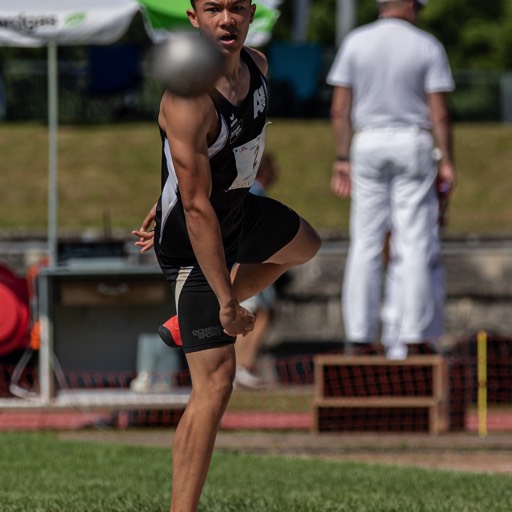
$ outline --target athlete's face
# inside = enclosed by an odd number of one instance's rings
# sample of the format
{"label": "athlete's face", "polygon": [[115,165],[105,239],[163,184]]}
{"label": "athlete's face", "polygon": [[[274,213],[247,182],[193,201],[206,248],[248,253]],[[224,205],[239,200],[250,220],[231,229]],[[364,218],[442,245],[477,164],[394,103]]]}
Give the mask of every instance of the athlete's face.
{"label": "athlete's face", "polygon": [[256,6],[252,4],[252,0],[195,0],[195,8],[187,11],[188,16],[191,23],[194,27],[199,29],[202,34],[212,39],[219,44],[223,52],[232,53],[240,50],[244,44],[250,25],[254,18]]}

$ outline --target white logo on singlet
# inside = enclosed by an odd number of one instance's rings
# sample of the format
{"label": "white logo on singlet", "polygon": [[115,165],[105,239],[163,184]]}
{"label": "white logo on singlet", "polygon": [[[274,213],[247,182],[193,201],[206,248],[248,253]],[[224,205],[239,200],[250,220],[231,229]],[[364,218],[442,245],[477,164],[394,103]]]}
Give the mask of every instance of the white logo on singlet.
{"label": "white logo on singlet", "polygon": [[230,142],[232,145],[241,134],[243,130],[243,122],[234,115],[236,114],[232,114],[229,119],[230,121]]}
{"label": "white logo on singlet", "polygon": [[253,99],[254,103],[254,119],[256,119],[260,113],[264,113],[266,106],[266,98],[264,85],[260,87],[260,88],[254,91]]}

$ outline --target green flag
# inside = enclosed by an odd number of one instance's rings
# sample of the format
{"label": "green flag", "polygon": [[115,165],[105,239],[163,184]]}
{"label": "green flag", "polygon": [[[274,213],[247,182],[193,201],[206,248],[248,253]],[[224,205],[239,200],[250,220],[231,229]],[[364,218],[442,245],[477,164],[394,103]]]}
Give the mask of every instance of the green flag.
{"label": "green flag", "polygon": [[[146,28],[148,32],[154,40],[165,38],[169,32],[185,29],[190,29],[191,26],[186,15],[186,10],[191,8],[190,0],[137,0],[144,7],[143,12],[146,24]],[[255,18],[250,28],[247,40],[247,45],[258,46],[266,44],[270,39],[273,27],[279,16],[279,12],[277,8],[281,0],[252,0],[257,5]]]}

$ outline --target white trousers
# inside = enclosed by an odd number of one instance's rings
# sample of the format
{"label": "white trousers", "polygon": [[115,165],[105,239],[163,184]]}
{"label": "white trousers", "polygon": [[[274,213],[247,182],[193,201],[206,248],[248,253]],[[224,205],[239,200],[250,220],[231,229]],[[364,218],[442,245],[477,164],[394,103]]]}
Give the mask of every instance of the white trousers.
{"label": "white trousers", "polygon": [[[381,311],[382,328],[381,341],[387,352],[393,349],[402,351],[401,345],[405,340],[401,339],[400,330],[402,321],[401,280],[398,272],[400,257],[396,252],[393,241],[391,236],[390,255],[386,271],[384,295]],[[440,253],[440,244],[438,243],[436,253],[430,267],[430,273],[433,308],[433,315],[430,323],[422,335],[422,341],[428,342],[434,347],[443,335],[444,327],[445,281],[445,274]]]}
{"label": "white trousers", "polygon": [[352,197],[350,217],[350,243],[342,291],[342,308],[346,339],[353,342],[374,341],[379,323],[382,283],[383,249],[386,233],[391,229],[396,256],[395,271],[400,282],[398,303],[402,315],[398,335],[400,340],[407,343],[421,342],[425,332],[431,324],[434,312],[431,272],[431,265],[438,253],[438,235],[437,222],[438,206],[435,188],[437,166],[433,156],[433,141],[429,132],[415,128],[399,129],[374,129],[355,134],[351,150],[352,174]]}

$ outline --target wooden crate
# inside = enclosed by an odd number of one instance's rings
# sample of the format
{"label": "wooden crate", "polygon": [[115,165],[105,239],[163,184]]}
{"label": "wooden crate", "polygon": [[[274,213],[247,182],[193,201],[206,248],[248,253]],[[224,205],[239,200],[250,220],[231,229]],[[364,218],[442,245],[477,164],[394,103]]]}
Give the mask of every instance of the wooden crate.
{"label": "wooden crate", "polygon": [[314,358],[315,372],[315,394],[313,404],[313,428],[315,432],[364,430],[371,431],[428,431],[434,435],[448,430],[448,374],[446,362],[443,357],[435,355],[409,357],[403,361],[391,361],[381,356],[368,356],[320,355]]}

